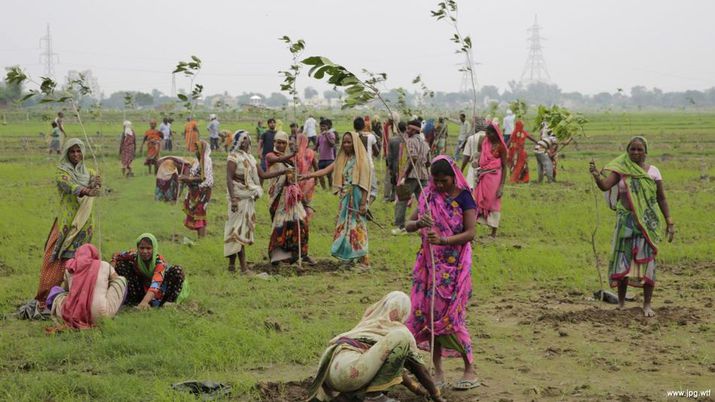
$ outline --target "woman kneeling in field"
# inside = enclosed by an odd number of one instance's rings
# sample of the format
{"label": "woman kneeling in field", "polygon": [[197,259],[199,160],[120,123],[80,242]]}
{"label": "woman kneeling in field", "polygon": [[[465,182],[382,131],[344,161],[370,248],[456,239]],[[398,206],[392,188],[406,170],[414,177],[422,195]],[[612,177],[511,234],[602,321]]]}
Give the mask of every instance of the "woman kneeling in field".
{"label": "woman kneeling in field", "polygon": [[[419,395],[430,396],[435,401],[444,401],[422,362],[413,336],[403,323],[410,313],[410,298],[402,292],[394,291],[367,309],[358,325],[351,330],[337,336],[330,341],[328,347],[321,358],[317,375],[309,390],[308,401],[329,401],[339,397],[357,397],[365,401],[375,401],[386,402],[395,401],[382,393],[394,385],[402,383],[409,389]],[[419,383],[408,376],[407,371],[415,375]]]}
{"label": "woman kneeling in field", "polygon": [[128,289],[125,304],[135,305],[140,309],[146,309],[150,307],[160,307],[167,303],[180,302],[188,296],[188,288],[182,268],[177,265],[172,266],[167,264],[164,259],[158,252],[158,243],[154,235],[147,232],[138,237],[136,242],[137,250],[131,250],[115,254],[111,263],[119,274],[127,279]]}
{"label": "woman kneeling in field", "polygon": [[618,287],[619,310],[623,308],[628,286],[643,287],[644,291],[643,313],[647,317],[655,316],[651,303],[655,280],[655,259],[658,250],[656,244],[660,239],[661,221],[656,208],[659,208],[667,223],[666,233],[669,243],[673,239],[674,225],[664,191],[661,173],[655,166],[646,164],[647,150],[647,142],[644,137],[636,136],[631,139],[626,148],[626,152],[606,165],[604,169],[612,172],[603,180],[593,161],[590,164],[590,171],[598,187],[603,191],[608,191],[616,187],[617,193],[617,204],[611,207],[616,210],[617,216],[612,252],[609,264],[609,276],[611,287]]}
{"label": "woman kneeling in field", "polygon": [[122,305],[127,284],[126,278],[119,276],[110,264],[101,260],[98,250],[92,244],[84,244],[76,250],[75,257],[66,262],[65,287],[53,287],[47,300],[47,305],[51,308],[52,316],[71,328],[82,329],[89,328],[95,325],[101,317],[113,317]]}
{"label": "woman kneeling in field", "polygon": [[[475,235],[476,205],[467,183],[460,170],[448,156],[438,156],[432,162],[430,183],[420,196],[418,210],[413,213],[405,228],[409,232],[421,231],[422,244],[413,271],[413,283],[411,299],[413,309],[407,324],[421,349],[428,350],[432,339],[432,327],[434,331],[433,359],[435,370],[435,380],[440,384],[445,383],[441,360],[443,356],[462,357],[464,364],[463,376],[453,387],[458,390],[467,390],[479,385],[474,371],[471,338],[466,326],[466,310],[471,293],[471,273],[472,255],[471,242]],[[432,293],[434,289],[434,304]]]}

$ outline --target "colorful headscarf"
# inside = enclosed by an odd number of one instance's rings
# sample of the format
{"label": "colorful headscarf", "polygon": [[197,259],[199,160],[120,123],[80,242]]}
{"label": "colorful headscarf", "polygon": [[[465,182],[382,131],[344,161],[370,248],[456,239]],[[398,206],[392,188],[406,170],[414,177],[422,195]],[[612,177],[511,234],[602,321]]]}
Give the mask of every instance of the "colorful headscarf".
{"label": "colorful headscarf", "polygon": [[[661,220],[658,212],[659,208],[657,201],[657,186],[655,182],[641,166],[631,160],[627,151],[621,155],[610,162],[605,166],[604,170],[615,172],[620,175],[624,184],[627,198],[631,205],[631,209],[638,226],[642,231],[646,239],[657,254],[657,243],[660,239]],[[642,141],[647,151],[647,140],[641,136],[636,136],[631,139],[625,149],[628,150],[632,142],[637,140]]]}
{"label": "colorful headscarf", "polygon": [[[348,134],[351,136],[355,161],[355,165],[352,172],[352,185],[358,186],[366,191],[370,192],[370,184],[371,180],[369,162],[366,149],[358,133],[354,132],[347,132],[342,135]],[[333,178],[333,189],[337,194],[344,185],[343,171],[347,163],[349,158],[345,153],[342,146],[342,138],[339,152],[334,163]]]}
{"label": "colorful headscarf", "polygon": [[[409,296],[400,291],[392,291],[385,296],[379,301],[367,308],[358,324],[351,330],[338,335],[331,340],[328,344],[334,344],[341,338],[349,338],[353,339],[366,338],[378,341],[395,329],[405,328],[404,323],[407,319],[411,310],[411,304]],[[411,347],[413,351],[417,351],[416,345],[413,339]]]}
{"label": "colorful headscarf", "polygon": [[143,239],[149,239],[152,245],[153,253],[150,261],[147,263],[142,259],[138,250],[137,251],[136,260],[137,266],[143,275],[148,278],[152,278],[156,265],[156,259],[159,254],[158,247],[158,242],[154,235],[150,233],[142,233],[136,240],[137,248]]}
{"label": "colorful headscarf", "polygon": [[207,172],[211,171],[211,166],[210,168],[211,160],[210,156],[211,154],[211,148],[208,143],[204,140],[200,140],[196,142],[196,147],[199,159],[198,160],[199,173],[202,180],[206,180]]}
{"label": "colorful headscarf", "polygon": [[85,187],[89,186],[90,179],[91,175],[84,162],[84,159],[80,160],[75,166],[69,159],[69,150],[75,145],[79,146],[84,157],[85,151],[85,146],[82,141],[76,138],[71,138],[65,142],[62,154],[58,166],[59,169],[67,173],[73,182],[77,184]]}

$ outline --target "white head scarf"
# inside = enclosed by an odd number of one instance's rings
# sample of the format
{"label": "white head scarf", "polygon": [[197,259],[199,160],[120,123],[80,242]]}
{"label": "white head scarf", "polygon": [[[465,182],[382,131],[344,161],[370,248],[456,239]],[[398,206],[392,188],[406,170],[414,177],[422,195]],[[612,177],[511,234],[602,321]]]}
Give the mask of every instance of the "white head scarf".
{"label": "white head scarf", "polygon": [[241,145],[243,142],[244,138],[247,138],[249,143],[249,147],[247,151],[248,153],[252,152],[250,147],[251,145],[250,137],[245,130],[239,130],[234,133],[233,140],[229,153],[239,152]]}
{"label": "white head scarf", "polygon": [[123,124],[124,128],[124,134],[127,135],[134,135],[134,132],[132,128],[132,124],[131,121],[126,120]]}

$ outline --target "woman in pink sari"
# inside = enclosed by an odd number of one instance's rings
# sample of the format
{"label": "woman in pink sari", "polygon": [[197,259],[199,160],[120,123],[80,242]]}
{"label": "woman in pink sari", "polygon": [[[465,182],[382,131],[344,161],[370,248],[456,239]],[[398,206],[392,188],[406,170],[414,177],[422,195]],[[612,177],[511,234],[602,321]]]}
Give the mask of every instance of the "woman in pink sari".
{"label": "woman in pink sari", "polygon": [[[297,144],[296,157],[296,166],[299,176],[304,176],[310,173],[310,172],[319,170],[314,151],[308,147],[309,141],[306,135],[302,134],[298,134],[296,140]],[[308,222],[310,220],[313,214],[313,210],[310,204],[312,200],[315,191],[316,183],[316,179],[309,179],[298,182],[303,196],[303,203],[306,209]]]}
{"label": "woman in pink sari", "polygon": [[[420,231],[422,243],[413,271],[413,284],[411,294],[412,312],[406,324],[414,336],[420,349],[428,350],[432,339],[432,325],[434,329],[433,359],[435,368],[434,377],[436,384],[444,384],[444,374],[441,357],[461,357],[464,362],[464,371],[461,379],[454,385],[454,389],[465,390],[479,386],[474,368],[471,340],[466,324],[466,310],[471,293],[471,272],[472,254],[471,243],[475,233],[475,212],[476,204],[471,194],[471,190],[458,167],[448,156],[441,155],[433,159],[430,169],[431,177],[428,187],[420,195],[419,206],[405,226],[407,232]],[[434,310],[431,302],[434,288]]]}
{"label": "woman in pink sari", "polygon": [[502,194],[507,172],[506,163],[507,159],[505,143],[498,127],[493,124],[489,124],[486,129],[486,135],[479,141],[478,148],[480,153],[479,166],[477,173],[477,183],[473,193],[477,204],[477,223],[488,225],[491,229],[491,237],[495,237],[499,225]]}

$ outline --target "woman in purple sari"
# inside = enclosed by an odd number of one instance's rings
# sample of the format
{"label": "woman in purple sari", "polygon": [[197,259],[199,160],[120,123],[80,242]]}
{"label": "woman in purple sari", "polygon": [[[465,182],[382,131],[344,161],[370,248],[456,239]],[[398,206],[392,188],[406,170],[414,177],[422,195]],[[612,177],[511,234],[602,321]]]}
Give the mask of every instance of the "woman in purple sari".
{"label": "woman in purple sari", "polygon": [[[406,226],[408,232],[420,231],[422,243],[413,271],[413,283],[411,295],[412,311],[406,324],[413,334],[420,348],[428,351],[432,338],[432,324],[434,328],[433,360],[435,369],[434,376],[436,382],[444,385],[444,373],[441,361],[442,357],[461,357],[464,362],[464,372],[462,378],[453,387],[459,390],[467,390],[479,385],[473,365],[471,338],[466,327],[466,310],[471,293],[471,242],[475,236],[476,204],[471,194],[471,190],[460,170],[449,157],[442,155],[432,160],[430,182],[419,197],[419,209],[414,212]],[[434,311],[432,307],[433,276],[435,284]],[[432,310],[435,314],[432,323]]]}

